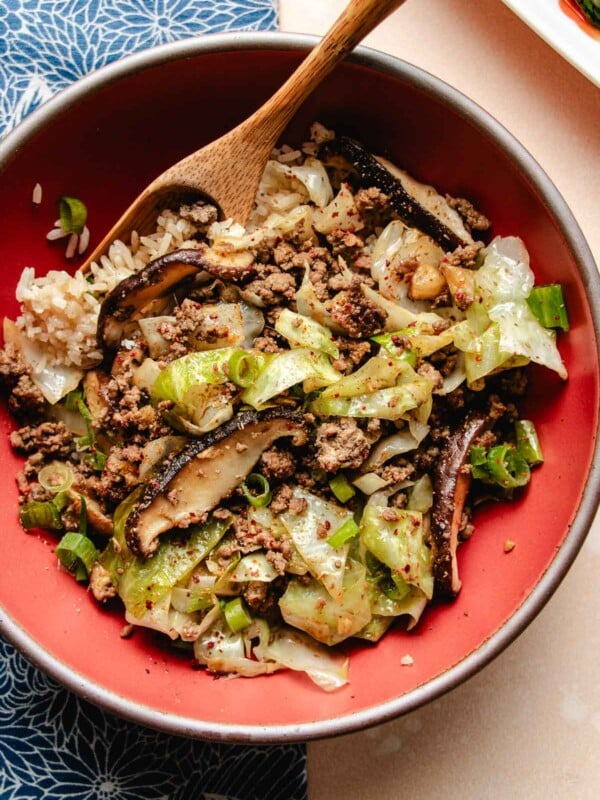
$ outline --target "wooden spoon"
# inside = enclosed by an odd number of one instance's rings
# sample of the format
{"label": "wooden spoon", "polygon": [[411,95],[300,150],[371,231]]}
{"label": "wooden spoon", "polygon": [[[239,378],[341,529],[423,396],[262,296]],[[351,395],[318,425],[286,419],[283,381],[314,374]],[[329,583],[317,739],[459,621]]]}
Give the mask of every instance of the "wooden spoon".
{"label": "wooden spoon", "polygon": [[224,217],[245,223],[251,211],[259,181],[271,152],[285,128],[307,97],[348,53],[374,28],[406,0],[351,0],[330,30],[277,92],[251,116],[227,134],[187,156],[166,170],[142,191],[82,265],[81,269],[86,272],[91,262],[98,260],[116,239],[128,238],[133,230],[144,233],[154,228],[158,209],[194,195],[209,198],[220,208]]}

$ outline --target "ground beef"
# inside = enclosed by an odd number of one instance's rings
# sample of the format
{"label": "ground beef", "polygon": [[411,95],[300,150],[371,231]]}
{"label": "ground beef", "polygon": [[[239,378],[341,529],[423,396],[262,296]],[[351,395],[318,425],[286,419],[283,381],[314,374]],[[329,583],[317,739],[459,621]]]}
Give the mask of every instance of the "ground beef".
{"label": "ground beef", "polygon": [[485,215],[475,209],[471,202],[463,198],[456,198],[446,195],[446,200],[449,206],[455,209],[462,218],[470,230],[485,231],[491,227],[491,223]]}
{"label": "ground beef", "polygon": [[15,387],[20,378],[24,375],[30,375],[31,371],[28,365],[24,362],[18,349],[13,344],[9,343],[2,349],[0,349],[0,386],[9,392]]}
{"label": "ground beef", "polygon": [[46,408],[46,403],[43,395],[39,389],[33,382],[29,374],[23,374],[19,378],[10,395],[8,402],[8,408],[15,418],[25,421],[28,420],[37,420],[44,416]]}
{"label": "ground beef", "polygon": [[437,369],[428,362],[425,361],[418,367],[417,372],[420,376],[425,378],[433,383],[435,388],[439,388],[443,383],[443,377]]}
{"label": "ground beef", "polygon": [[390,485],[400,483],[411,477],[415,471],[414,465],[402,457],[397,457],[386,464],[376,468],[373,471],[380,476],[383,480],[388,481]]}
{"label": "ground beef", "polygon": [[363,339],[371,337],[382,331],[387,317],[386,312],[376,305],[365,296],[360,284],[360,279],[356,279],[350,288],[339,292],[330,303],[328,309],[332,318],[345,332],[348,336],[354,339]]}
{"label": "ground beef", "polygon": [[34,427],[28,426],[12,432],[10,436],[10,443],[14,450],[25,455],[30,455],[36,453],[57,458],[67,458],[73,450],[73,433],[61,422],[44,422]]}
{"label": "ground beef", "polygon": [[129,445],[125,447],[115,446],[111,448],[103,471],[95,486],[96,491],[99,497],[114,505],[120,503],[134,488],[140,484],[139,469],[143,454],[142,447],[135,445]]}
{"label": "ground beef", "polygon": [[89,586],[96,600],[100,602],[104,602],[116,596],[117,592],[113,584],[108,570],[98,562],[95,563],[90,574]]}
{"label": "ground beef", "polygon": [[280,480],[290,477],[294,474],[296,463],[291,453],[280,449],[276,447],[273,447],[263,452],[260,461],[260,467],[261,471],[266,478]]}
{"label": "ground beef", "polygon": [[478,255],[484,246],[482,242],[475,242],[475,243],[457,247],[456,249],[444,257],[443,262],[451,266],[473,269],[476,267]]}
{"label": "ground beef", "polygon": [[339,336],[334,340],[339,349],[339,357],[333,360],[332,364],[335,369],[344,373],[350,373],[371,355],[373,347],[371,341],[358,341]]}
{"label": "ground beef", "polygon": [[331,233],[327,234],[326,238],[334,256],[341,256],[346,262],[351,263],[361,254],[365,244],[362,238],[352,232],[341,229],[334,229]]}
{"label": "ground beef", "polygon": [[282,352],[286,349],[280,345],[280,338],[273,332],[268,331],[263,333],[263,335],[253,340],[253,348],[266,353],[278,353]]}
{"label": "ground beef", "polygon": [[258,277],[247,284],[244,291],[251,296],[256,296],[262,305],[268,307],[277,305],[293,300],[296,290],[296,281],[293,275],[283,271],[271,271],[262,277]]}
{"label": "ground beef", "polygon": [[393,216],[393,212],[387,204],[388,198],[381,190],[375,187],[358,189],[355,198],[355,203],[358,210],[364,226],[363,231],[363,235],[367,236],[372,233],[377,232],[386,226]]}
{"label": "ground beef", "polygon": [[290,505],[290,501],[292,500],[292,491],[291,487],[287,485],[283,485],[275,491],[270,505],[270,509],[274,515],[278,515],[287,511]]}
{"label": "ground beef", "polygon": [[349,417],[342,417],[333,421],[323,423],[317,428],[316,445],[316,459],[319,466],[327,472],[334,473],[344,469],[355,469],[361,466],[368,456],[371,443],[365,434],[358,426],[355,420]]}
{"label": "ground beef", "polygon": [[245,586],[242,593],[245,600],[251,611],[258,614],[267,614],[277,602],[277,598],[270,589],[270,584],[259,581],[249,581]]}
{"label": "ground beef", "polygon": [[210,225],[218,220],[218,209],[214,206],[207,203],[199,202],[192,205],[184,205],[179,208],[179,213],[182,218],[190,220],[201,232],[205,232]]}

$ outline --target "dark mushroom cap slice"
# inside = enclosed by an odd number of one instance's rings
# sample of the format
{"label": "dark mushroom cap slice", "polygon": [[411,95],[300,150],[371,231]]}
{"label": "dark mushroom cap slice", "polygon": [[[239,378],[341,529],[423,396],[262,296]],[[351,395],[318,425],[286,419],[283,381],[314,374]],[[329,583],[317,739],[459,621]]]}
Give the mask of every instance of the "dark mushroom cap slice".
{"label": "dark mushroom cap slice", "polygon": [[491,422],[490,417],[482,412],[473,411],[469,413],[459,427],[454,430],[443,447],[434,467],[432,476],[433,490],[433,499],[431,529],[433,550],[433,570],[436,594],[447,597],[454,597],[461,588],[456,553],[458,545],[458,535],[463,510],[470,486],[471,478],[469,469],[464,469],[471,447],[479,436],[488,428]]}
{"label": "dark mushroom cap slice", "polygon": [[366,187],[375,187],[387,195],[389,204],[405,223],[418,229],[429,236],[446,251],[453,251],[458,247],[467,243],[409,194],[397,178],[358,142],[348,137],[342,136],[324,146],[327,152],[339,153],[352,165],[359,175],[362,184]]}
{"label": "dark mushroom cap slice", "polygon": [[153,301],[167,296],[177,287],[204,271],[216,277],[230,281],[239,280],[248,276],[254,271],[254,257],[246,251],[226,253],[218,253],[205,245],[198,248],[182,249],[171,252],[152,261],[145,268],[121,281],[104,299],[100,310],[97,329],[97,338],[99,346],[108,354],[118,348],[122,335],[124,324],[140,317],[144,309]]}
{"label": "dark mushroom cap slice", "polygon": [[158,537],[166,531],[196,523],[228,496],[242,483],[262,454],[274,441],[282,437],[293,437],[296,442],[302,443],[306,436],[306,425],[303,415],[295,410],[275,407],[261,412],[244,411],[216,429],[192,441],[180,451],[166,460],[147,484],[127,520],[125,530],[127,543],[131,550],[142,556],[150,556],[158,548]]}

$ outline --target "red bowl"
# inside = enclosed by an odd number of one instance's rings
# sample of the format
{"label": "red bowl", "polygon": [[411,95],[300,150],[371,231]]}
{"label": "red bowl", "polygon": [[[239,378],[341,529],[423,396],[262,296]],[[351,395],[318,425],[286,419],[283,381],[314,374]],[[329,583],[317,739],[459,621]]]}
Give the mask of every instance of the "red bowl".
{"label": "red bowl", "polygon": [[[600,494],[599,453],[595,449],[599,400],[598,333],[600,329],[600,278],[579,227],[552,183],[528,153],[487,113],[441,81],[395,58],[362,49],[321,86],[295,119],[284,140],[300,142],[314,118],[361,138],[371,150],[384,154],[419,178],[455,195],[467,196],[494,221],[494,234],[516,234],[525,240],[539,282],[562,282],[573,328],[559,345],[570,374],[567,384],[536,368],[526,408],[541,434],[546,460],[523,497],[512,505],[484,509],[476,514],[477,532],[459,551],[463,588],[456,602],[431,608],[415,632],[393,631],[376,646],[353,647],[348,688],[326,695],[301,675],[288,672],[253,679],[217,680],[164,649],[142,632],[129,640],[120,639],[122,616],[102,610],[69,576],[57,569],[53,538],[23,534],[17,519],[17,492],[14,477],[19,465],[4,435],[0,444],[2,480],[0,498],[6,514],[1,537],[0,629],[33,662],[63,684],[101,706],[136,721],[174,733],[225,740],[262,742],[305,739],[351,731],[405,713],[449,690],[484,666],[521,632],[544,605],[570,566],[589,528]],[[0,217],[3,221],[1,314],[15,317],[14,289],[23,266],[34,265],[41,271],[64,268],[63,249],[49,245],[44,238],[55,217],[57,196],[66,193],[86,199],[93,240],[98,240],[137,193],[169,164],[235,126],[268,97],[298,63],[313,39],[279,34],[219,35],[160,47],[126,59],[90,75],[45,104],[0,144]],[[35,183],[43,184],[45,203],[37,210],[30,203]],[[502,549],[507,537],[518,544],[509,556]],[[1,426],[6,434],[13,425],[2,409]],[[414,666],[401,666],[405,653],[412,655]]]}

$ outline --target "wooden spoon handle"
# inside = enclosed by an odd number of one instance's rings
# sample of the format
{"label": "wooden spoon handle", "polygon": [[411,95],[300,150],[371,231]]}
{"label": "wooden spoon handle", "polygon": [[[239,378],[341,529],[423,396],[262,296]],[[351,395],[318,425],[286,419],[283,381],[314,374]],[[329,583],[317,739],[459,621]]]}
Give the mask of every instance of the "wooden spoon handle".
{"label": "wooden spoon handle", "polygon": [[261,128],[265,141],[275,143],[296,112],[312,92],[345,56],[371,31],[390,14],[403,4],[406,0],[351,0],[345,9],[325,36],[275,94],[254,114],[239,127]]}

